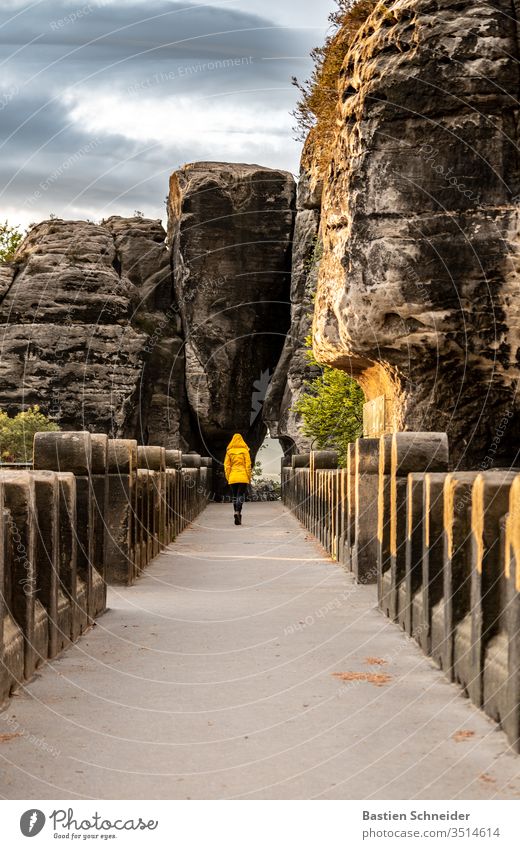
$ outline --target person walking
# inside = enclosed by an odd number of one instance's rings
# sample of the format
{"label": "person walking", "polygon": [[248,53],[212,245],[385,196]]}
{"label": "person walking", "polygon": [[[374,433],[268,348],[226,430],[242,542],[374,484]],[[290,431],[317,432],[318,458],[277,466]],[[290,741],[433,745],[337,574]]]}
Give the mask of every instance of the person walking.
{"label": "person walking", "polygon": [[251,461],[249,448],[240,434],[235,434],[228,445],[225,458],[224,467],[226,479],[232,490],[232,499],[234,511],[234,519],[235,525],[241,525],[242,508],[246,497],[247,487],[251,482]]}

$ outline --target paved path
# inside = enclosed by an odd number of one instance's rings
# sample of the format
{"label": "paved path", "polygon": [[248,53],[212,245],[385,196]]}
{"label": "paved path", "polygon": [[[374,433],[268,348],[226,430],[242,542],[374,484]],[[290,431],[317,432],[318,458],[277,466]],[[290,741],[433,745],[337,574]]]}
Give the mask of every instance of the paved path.
{"label": "paved path", "polygon": [[[196,524],[152,564],[136,587],[109,593],[110,609],[89,634],[18,694],[0,718],[0,795],[9,798],[153,798],[518,798],[520,794],[520,758],[509,753],[504,735],[451,686],[409,640],[377,611],[374,587],[358,587],[319,548],[281,504],[246,505],[246,525],[234,528],[229,505],[211,505]],[[357,673],[389,677],[364,681],[354,680]],[[350,681],[339,680],[334,673],[346,673]]]}

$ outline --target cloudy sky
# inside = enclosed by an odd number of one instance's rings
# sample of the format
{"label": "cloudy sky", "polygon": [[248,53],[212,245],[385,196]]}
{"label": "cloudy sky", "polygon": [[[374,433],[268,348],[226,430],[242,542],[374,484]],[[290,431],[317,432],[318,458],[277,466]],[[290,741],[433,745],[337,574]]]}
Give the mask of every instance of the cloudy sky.
{"label": "cloudy sky", "polygon": [[152,217],[163,217],[169,173],[185,162],[206,159],[251,162],[297,171],[300,147],[293,139],[291,111],[298,96],[290,76],[306,77],[310,70],[309,50],[323,41],[334,0],[216,0],[211,4],[170,0],[24,0],[0,0],[0,190],[0,219],[24,226],[53,214],[60,217],[98,220],[110,214],[131,214],[137,209]]}

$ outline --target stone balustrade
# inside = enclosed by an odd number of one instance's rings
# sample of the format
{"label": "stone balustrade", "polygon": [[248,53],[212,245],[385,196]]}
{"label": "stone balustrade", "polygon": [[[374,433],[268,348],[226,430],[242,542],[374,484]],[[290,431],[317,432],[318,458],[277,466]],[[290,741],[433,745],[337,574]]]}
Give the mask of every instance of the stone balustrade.
{"label": "stone balustrade", "polygon": [[211,459],[154,446],[139,446],[135,440],[109,439],[106,435],[83,432],[53,432],[35,434],[33,468],[0,468],[0,704],[45,661],[56,657],[71,643],[77,640],[106,609],[107,584],[132,585],[149,563],[204,509],[211,491]]}
{"label": "stone balustrade", "polygon": [[334,452],[313,452],[292,457],[292,466],[282,466],[282,501],[359,583],[377,585],[378,604],[383,613],[399,625],[467,696],[503,727],[514,750],[520,753],[520,473],[516,470],[493,470],[482,472],[450,472],[448,441],[444,433],[397,433],[369,439],[363,438],[348,447],[346,467],[339,470]]}

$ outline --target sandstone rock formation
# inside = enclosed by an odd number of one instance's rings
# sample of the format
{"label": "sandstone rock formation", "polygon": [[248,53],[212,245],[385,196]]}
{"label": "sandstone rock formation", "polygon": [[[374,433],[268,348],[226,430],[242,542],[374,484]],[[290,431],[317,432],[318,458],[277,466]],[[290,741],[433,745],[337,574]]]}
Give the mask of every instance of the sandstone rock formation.
{"label": "sandstone rock formation", "polygon": [[253,165],[202,162],[186,166],[172,176],[170,186],[168,239],[172,252],[176,296],[182,318],[186,355],[186,387],[195,430],[200,436],[203,451],[221,461],[228,441],[235,431],[241,431],[255,453],[266,433],[261,411],[270,376],[277,365],[289,325],[290,253],[294,222],[295,184],[291,174]]}
{"label": "sandstone rock formation", "polygon": [[158,221],[112,217],[99,225],[87,222],[46,221],[32,228],[13,261],[0,267],[0,399],[5,410],[15,413],[24,405],[37,404],[65,429],[87,429],[104,431],[118,437],[130,436],[157,441],[172,447],[187,447],[187,406],[184,392],[182,350],[177,314],[171,308],[173,296],[172,277],[164,230]]}
{"label": "sandstone rock formation", "polygon": [[261,410],[270,379],[278,362],[289,324],[290,253],[294,221],[295,183],[290,174],[256,166],[200,163],[185,167],[172,176],[169,215],[170,251],[165,242],[165,233],[159,221],[113,217],[99,224],[50,220],[33,227],[12,262],[0,266],[0,403],[11,414],[36,403],[65,429],[90,429],[179,449],[195,448],[219,461],[234,430],[243,432],[255,453],[267,432]]}
{"label": "sandstone rock formation", "polygon": [[264,404],[264,419],[273,438],[278,438],[286,454],[306,452],[311,448],[311,440],[302,433],[300,416],[293,410],[304,389],[305,382],[316,376],[318,370],[310,365],[307,354],[306,340],[311,333],[317,277],[322,247],[319,234],[322,185],[315,165],[311,140],[307,144],[303,154],[297,193],[297,209],[293,239],[291,285],[291,324],[280,359],[272,379]]}
{"label": "sandstone rock formation", "polygon": [[415,430],[448,430],[455,462],[472,468],[482,463],[510,463],[515,459],[520,433],[517,394],[520,319],[518,199],[520,194],[517,120],[519,83],[517,5],[506,0],[454,2],[450,0],[401,0],[379,5],[360,32],[346,58],[340,79],[339,132],[324,190],[322,221],[324,252],[320,268],[315,319],[315,350],[319,360],[354,371],[369,399],[386,395],[394,427]]}
{"label": "sandstone rock formation", "polygon": [[132,326],[147,334],[147,340],[144,349],[144,363],[138,391],[139,400],[137,429],[142,444],[160,444],[170,448],[185,449],[192,446],[191,418],[185,388],[184,342],[179,311],[175,296],[170,254],[165,243],[165,232],[160,222],[138,218],[130,219],[112,217],[105,222],[113,237],[122,276],[126,276],[138,289],[139,301],[132,319]]}

